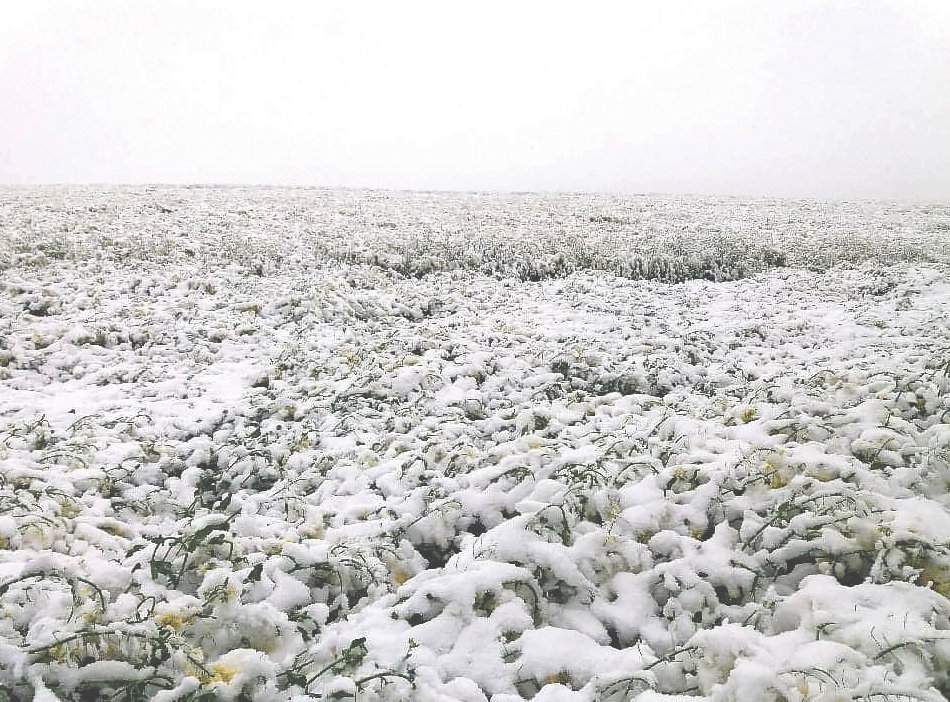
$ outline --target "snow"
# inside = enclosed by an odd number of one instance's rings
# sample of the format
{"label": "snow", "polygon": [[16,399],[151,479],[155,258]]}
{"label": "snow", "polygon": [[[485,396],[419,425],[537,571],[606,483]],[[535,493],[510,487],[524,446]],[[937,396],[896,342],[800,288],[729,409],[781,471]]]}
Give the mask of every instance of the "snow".
{"label": "snow", "polygon": [[754,702],[946,698],[950,691],[950,263],[946,206],[593,196],[523,196],[192,188],[42,189],[0,189],[0,699],[80,701],[130,693],[131,699],[540,701]]}

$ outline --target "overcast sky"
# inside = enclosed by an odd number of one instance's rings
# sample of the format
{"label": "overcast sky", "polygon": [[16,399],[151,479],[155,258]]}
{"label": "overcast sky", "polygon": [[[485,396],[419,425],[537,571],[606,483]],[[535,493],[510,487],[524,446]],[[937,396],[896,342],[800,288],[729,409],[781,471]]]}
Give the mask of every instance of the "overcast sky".
{"label": "overcast sky", "polygon": [[651,2],[260,2],[3,0],[0,29],[0,183],[80,182],[273,183],[428,189],[551,190],[924,199],[950,198],[950,0]]}

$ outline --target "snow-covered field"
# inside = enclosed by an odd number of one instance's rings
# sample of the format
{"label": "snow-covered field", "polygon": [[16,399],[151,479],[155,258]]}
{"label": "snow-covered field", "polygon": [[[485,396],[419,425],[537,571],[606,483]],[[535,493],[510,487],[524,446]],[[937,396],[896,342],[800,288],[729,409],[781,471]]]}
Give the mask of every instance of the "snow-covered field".
{"label": "snow-covered field", "polygon": [[306,700],[756,702],[945,700],[950,688],[950,206],[639,197],[442,194],[236,188],[0,189],[0,700]]}

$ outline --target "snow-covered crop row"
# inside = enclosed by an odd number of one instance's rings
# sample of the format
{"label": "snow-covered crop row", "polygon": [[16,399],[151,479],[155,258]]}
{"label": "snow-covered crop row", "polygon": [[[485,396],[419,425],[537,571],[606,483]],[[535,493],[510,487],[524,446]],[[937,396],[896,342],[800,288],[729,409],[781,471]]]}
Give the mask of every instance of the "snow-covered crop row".
{"label": "snow-covered crop row", "polygon": [[[250,189],[46,189],[0,191],[0,701],[403,700],[485,702],[793,702],[945,700],[950,688],[950,208],[859,203],[836,204],[598,196],[501,196]],[[623,269],[636,259],[667,268]]]}

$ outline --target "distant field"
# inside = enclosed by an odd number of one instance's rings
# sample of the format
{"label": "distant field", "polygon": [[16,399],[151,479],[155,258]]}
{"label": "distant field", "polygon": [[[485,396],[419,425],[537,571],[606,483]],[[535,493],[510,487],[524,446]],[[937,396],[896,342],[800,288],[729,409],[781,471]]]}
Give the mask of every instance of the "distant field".
{"label": "distant field", "polygon": [[233,262],[283,270],[336,263],[369,264],[411,276],[460,269],[532,280],[562,277],[581,270],[606,271],[625,278],[681,282],[688,279],[735,280],[784,264],[822,270],[841,265],[950,262],[950,205],[797,201],[655,196],[412,193],[312,189],[175,187],[81,188],[0,188],[0,251],[9,262],[29,263],[40,254],[52,259],[100,257],[118,260],[186,261],[194,256],[206,264]]}
{"label": "distant field", "polygon": [[405,193],[304,188],[0,188],[0,702],[114,700],[317,700],[749,702],[941,701],[950,695],[950,206],[695,198]]}

